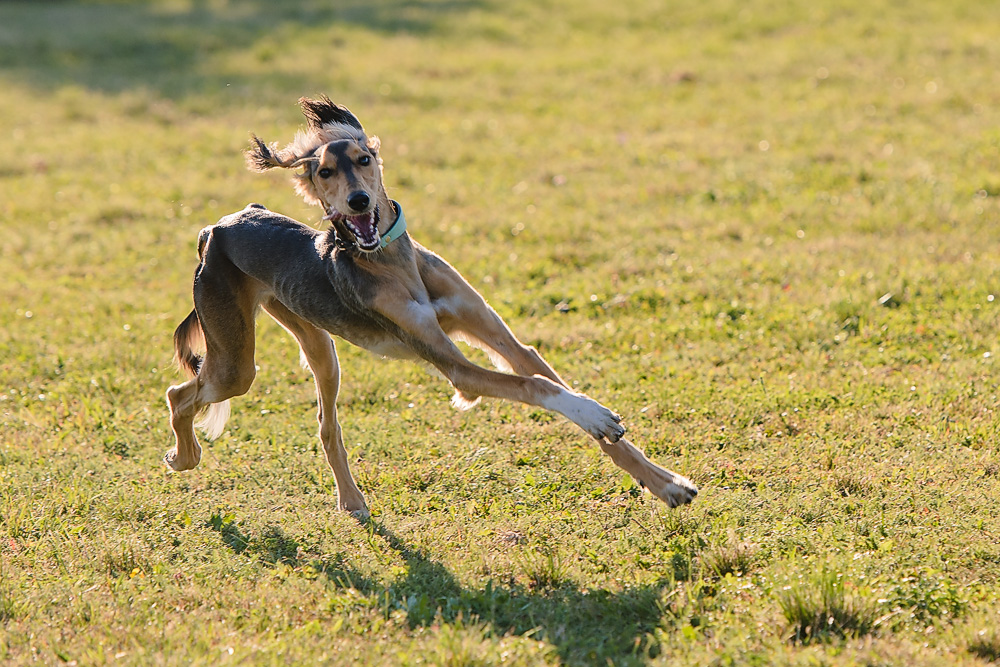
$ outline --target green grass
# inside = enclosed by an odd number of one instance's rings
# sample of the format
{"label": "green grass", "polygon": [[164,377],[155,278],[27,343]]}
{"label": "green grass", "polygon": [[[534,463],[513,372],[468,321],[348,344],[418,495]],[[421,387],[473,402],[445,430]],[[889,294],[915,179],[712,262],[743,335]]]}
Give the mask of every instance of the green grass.
{"label": "green grass", "polygon": [[[997,332],[1000,303],[1000,85],[1000,11],[983,2],[845,2],[513,0],[356,1],[0,2],[0,276],[0,663],[255,664],[978,665],[1000,657],[1000,554]],[[335,488],[316,437],[314,390],[290,337],[267,319],[259,321],[256,383],[194,472],[169,475],[159,460],[172,443],[163,395],[179,376],[170,366],[172,329],[189,310],[197,230],[251,201],[316,223],[282,175],[249,174],[240,155],[250,132],[285,143],[302,121],[294,100],[323,92],[348,105],[382,141],[390,194],[405,204],[413,236],[451,260],[513,326],[577,387],[624,415],[631,436],[654,459],[693,477],[702,491],[692,506],[672,511],[643,493],[571,425],[539,410],[491,401],[466,414],[450,409],[447,384],[411,364],[381,362],[342,343],[341,417],[354,471],[374,513],[367,525],[335,511]]]}

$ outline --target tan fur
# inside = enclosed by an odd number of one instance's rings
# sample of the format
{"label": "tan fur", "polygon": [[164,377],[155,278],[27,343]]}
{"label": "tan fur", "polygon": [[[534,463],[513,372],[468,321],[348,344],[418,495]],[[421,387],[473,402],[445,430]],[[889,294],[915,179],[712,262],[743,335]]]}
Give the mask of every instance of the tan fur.
{"label": "tan fur", "polygon": [[[182,366],[198,375],[167,391],[176,446],[163,457],[172,470],[189,470],[200,462],[201,449],[193,430],[195,416],[207,408],[210,436],[222,432],[229,398],[247,392],[254,378],[254,316],[262,307],[295,337],[316,379],[321,441],[337,482],[339,508],[364,515],[368,509],[350,471],[335,407],[341,371],[329,332],[382,355],[425,360],[450,381],[456,391],[453,404],[466,410],[484,396],[522,402],[558,412],[585,430],[617,464],[671,507],[689,502],[698,492],[690,481],[653,463],[625,439],[620,417],[586,396],[573,392],[536,350],[520,343],[500,317],[452,266],[405,235],[383,248],[368,247],[357,234],[381,237],[393,223],[396,210],[384,189],[378,139],[366,136],[353,114],[325,98],[299,101],[311,126],[281,151],[255,138],[247,158],[253,169],[305,167],[296,177],[296,188],[306,201],[322,206],[332,221],[332,229],[321,233],[253,204],[200,234],[201,261],[195,281],[195,311],[181,323],[174,335],[176,355]],[[485,350],[500,372],[484,369],[468,361],[452,341],[464,341]],[[357,218],[376,223],[372,231],[355,233],[340,214],[352,210]],[[200,367],[191,347],[203,340],[206,352]]]}

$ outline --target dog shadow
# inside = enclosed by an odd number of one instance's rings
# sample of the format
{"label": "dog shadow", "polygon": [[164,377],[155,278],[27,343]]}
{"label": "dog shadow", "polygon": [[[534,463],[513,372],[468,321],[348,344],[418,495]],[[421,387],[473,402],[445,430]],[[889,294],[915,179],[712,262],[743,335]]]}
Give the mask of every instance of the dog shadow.
{"label": "dog shadow", "polygon": [[661,596],[668,582],[635,587],[616,593],[599,589],[586,590],[565,579],[554,579],[540,586],[530,587],[513,581],[501,582],[491,579],[481,588],[464,587],[447,568],[406,543],[382,523],[369,521],[367,527],[406,562],[406,574],[388,585],[388,599],[404,610],[411,628],[429,625],[438,620],[448,623],[461,619],[474,619],[487,626],[492,636],[519,635],[545,642],[554,648],[562,662],[573,664],[644,663],[660,651],[653,630],[662,624],[664,613]]}
{"label": "dog shadow", "polygon": [[238,554],[246,554],[272,565],[280,563],[293,567],[308,565],[327,582],[339,588],[352,588],[365,596],[378,601],[387,615],[402,610],[411,629],[437,623],[472,622],[484,625],[491,636],[517,635],[548,643],[566,664],[643,664],[660,652],[654,629],[663,625],[665,611],[661,598],[668,581],[615,592],[599,589],[583,589],[565,578],[555,578],[534,587],[512,581],[500,582],[492,578],[481,588],[463,586],[450,570],[407,543],[382,523],[371,519],[359,521],[372,540],[380,539],[406,563],[406,573],[386,583],[353,568],[342,553],[331,561],[306,558],[298,541],[280,528],[269,525],[261,534],[252,536],[242,533],[234,521],[220,521],[214,516],[207,524],[220,533],[221,541]]}

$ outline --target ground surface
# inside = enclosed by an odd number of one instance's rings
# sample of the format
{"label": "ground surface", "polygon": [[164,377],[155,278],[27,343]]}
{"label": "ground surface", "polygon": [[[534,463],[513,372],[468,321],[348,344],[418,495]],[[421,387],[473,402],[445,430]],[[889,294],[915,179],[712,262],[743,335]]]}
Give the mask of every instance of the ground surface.
{"label": "ground surface", "polygon": [[[189,1],[0,3],[0,454],[0,663],[101,664],[618,664],[973,665],[1000,658],[1000,466],[997,433],[1000,147],[1000,11],[992,2],[847,2],[490,0],[304,2]],[[294,100],[321,92],[349,105],[382,141],[390,194],[405,204],[413,236],[453,261],[521,335],[579,388],[623,414],[633,440],[655,460],[690,475],[702,488],[694,505],[673,512],[641,492],[573,425],[538,410],[490,401],[466,414],[450,409],[448,385],[409,363],[383,363],[341,343],[344,378],[341,413],[353,467],[374,515],[366,525],[335,511],[335,488],[317,443],[312,382],[288,336],[268,320],[259,322],[257,382],[196,471],[170,475],[159,460],[172,443],[162,395],[179,377],[171,365],[171,331],[189,310],[197,230],[252,200],[316,223],[281,174],[249,174],[240,154],[250,132],[287,142],[301,122]]]}

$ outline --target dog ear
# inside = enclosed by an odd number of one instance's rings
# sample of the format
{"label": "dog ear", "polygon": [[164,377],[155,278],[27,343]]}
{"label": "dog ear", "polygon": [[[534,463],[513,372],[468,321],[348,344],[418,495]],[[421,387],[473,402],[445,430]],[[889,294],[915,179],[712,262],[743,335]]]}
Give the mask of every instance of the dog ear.
{"label": "dog ear", "polygon": [[312,179],[312,171],[315,167],[311,164],[306,164],[304,172],[295,174],[293,178],[293,182],[296,193],[300,195],[308,205],[315,205],[322,206],[323,204],[319,197]]}
{"label": "dog ear", "polygon": [[255,135],[251,134],[251,145],[244,152],[247,166],[251,171],[260,172],[279,166],[283,166],[276,156],[277,149],[276,144],[268,145]]}
{"label": "dog ear", "polygon": [[350,110],[343,106],[333,103],[328,96],[323,95],[318,99],[311,99],[303,97],[299,99],[299,104],[310,128],[320,129],[325,125],[331,123],[338,123],[348,125],[364,132],[360,122]]}
{"label": "dog ear", "polygon": [[298,156],[293,152],[294,144],[278,151],[276,143],[266,144],[256,136],[252,134],[250,147],[244,151],[247,166],[251,171],[262,172],[275,167],[294,168],[309,162],[314,162],[316,158],[310,155]]}

